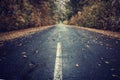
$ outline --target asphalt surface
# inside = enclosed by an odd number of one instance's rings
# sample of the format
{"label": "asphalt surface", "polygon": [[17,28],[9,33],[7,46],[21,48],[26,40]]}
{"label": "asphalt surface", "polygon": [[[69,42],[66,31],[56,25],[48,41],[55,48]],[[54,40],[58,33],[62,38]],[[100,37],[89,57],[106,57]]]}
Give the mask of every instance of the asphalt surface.
{"label": "asphalt surface", "polygon": [[[72,28],[71,26],[58,25],[46,30],[45,30],[41,32],[37,32],[34,34],[17,39],[5,42],[3,46],[0,46],[0,80],[54,80],[55,68],[56,60],[62,60],[57,62],[63,66],[59,66],[61,71],[61,75],[62,77],[55,79],[58,80],[120,80],[120,40],[118,39],[110,38],[101,34],[97,34],[97,33],[85,30]],[[60,43],[61,55],[57,56],[56,57],[57,51],[57,44]]]}

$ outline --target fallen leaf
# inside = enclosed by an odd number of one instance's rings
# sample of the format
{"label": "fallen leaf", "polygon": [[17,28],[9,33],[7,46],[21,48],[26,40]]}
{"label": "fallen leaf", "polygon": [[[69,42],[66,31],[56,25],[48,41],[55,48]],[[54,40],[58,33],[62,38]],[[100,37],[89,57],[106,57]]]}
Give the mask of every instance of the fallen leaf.
{"label": "fallen leaf", "polygon": [[109,70],[113,71],[116,69],[112,68]]}
{"label": "fallen leaf", "polygon": [[79,64],[76,64],[76,67],[79,67]]}
{"label": "fallen leaf", "polygon": [[32,67],[35,65],[33,63],[29,63],[29,66]]}
{"label": "fallen leaf", "polygon": [[112,77],[118,77],[118,75],[114,74],[112,74]]}
{"label": "fallen leaf", "polygon": [[104,62],[107,64],[109,64],[109,62],[107,61]]}
{"label": "fallen leaf", "polygon": [[27,58],[27,55],[23,55],[24,58]]}
{"label": "fallen leaf", "polygon": [[88,48],[91,46],[87,45],[85,46]]}
{"label": "fallen leaf", "polygon": [[27,52],[22,52],[23,55],[27,54],[25,53]]}
{"label": "fallen leaf", "polygon": [[105,58],[101,57],[101,61],[102,60]]}
{"label": "fallen leaf", "polygon": [[38,49],[37,51],[36,49],[35,53],[39,53]]}
{"label": "fallen leaf", "polygon": [[98,64],[98,66],[101,66],[101,64]]}

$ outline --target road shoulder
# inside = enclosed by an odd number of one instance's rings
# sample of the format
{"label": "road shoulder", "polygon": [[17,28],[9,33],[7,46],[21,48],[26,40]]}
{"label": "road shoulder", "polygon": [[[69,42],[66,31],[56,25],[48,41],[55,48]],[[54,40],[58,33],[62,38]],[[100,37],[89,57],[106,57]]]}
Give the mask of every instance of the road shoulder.
{"label": "road shoulder", "polygon": [[33,28],[26,29],[13,31],[2,33],[0,33],[0,41],[6,41],[18,38],[23,37],[28,35],[33,34],[36,32],[45,30],[50,28],[54,26],[53,25],[51,26],[45,26]]}
{"label": "road shoulder", "polygon": [[102,34],[107,36],[111,38],[116,38],[120,39],[120,32],[115,32],[104,30],[95,29],[91,28],[87,28],[78,26],[73,26],[77,29],[81,29],[90,31]]}

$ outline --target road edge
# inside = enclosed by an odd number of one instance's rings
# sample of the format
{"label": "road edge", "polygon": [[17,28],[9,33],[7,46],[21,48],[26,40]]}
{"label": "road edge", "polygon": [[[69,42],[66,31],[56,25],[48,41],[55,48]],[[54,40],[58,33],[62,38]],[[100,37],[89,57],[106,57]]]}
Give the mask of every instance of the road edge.
{"label": "road edge", "polygon": [[105,35],[111,38],[116,38],[120,40],[120,32],[115,32],[104,30],[102,30],[91,28],[82,27],[78,26],[73,26],[75,27],[73,28],[86,30],[94,32],[104,35]]}
{"label": "road edge", "polygon": [[12,40],[18,38],[19,38],[33,34],[39,31],[41,31],[54,27],[54,25],[49,25],[51,26],[45,26],[39,27],[31,28],[20,30],[13,31],[2,33],[0,33],[0,42]]}

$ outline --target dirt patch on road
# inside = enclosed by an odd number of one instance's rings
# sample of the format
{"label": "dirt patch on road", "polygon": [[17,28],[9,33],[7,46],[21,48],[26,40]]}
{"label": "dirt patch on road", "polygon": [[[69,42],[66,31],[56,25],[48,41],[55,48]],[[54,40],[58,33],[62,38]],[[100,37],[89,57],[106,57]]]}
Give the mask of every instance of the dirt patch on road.
{"label": "dirt patch on road", "polygon": [[76,26],[74,27],[77,28],[87,30],[91,31],[102,34],[108,36],[112,38],[116,38],[120,39],[120,32],[115,32],[103,30],[96,29],[90,28],[88,28]]}
{"label": "dirt patch on road", "polygon": [[21,37],[28,35],[33,34],[38,31],[41,31],[52,27],[54,26],[44,26],[40,27],[32,28],[27,29],[14,31],[2,33],[0,33],[0,41],[6,41],[10,40]]}

